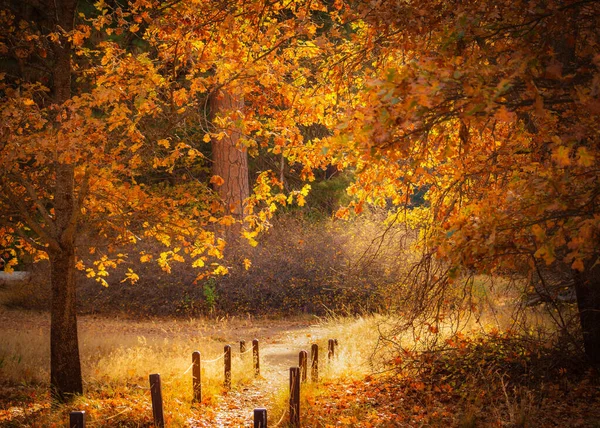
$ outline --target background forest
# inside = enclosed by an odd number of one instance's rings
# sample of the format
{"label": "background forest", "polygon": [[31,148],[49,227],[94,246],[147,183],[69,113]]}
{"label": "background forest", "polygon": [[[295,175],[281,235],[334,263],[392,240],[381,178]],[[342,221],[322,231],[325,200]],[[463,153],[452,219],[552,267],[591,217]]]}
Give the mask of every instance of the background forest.
{"label": "background forest", "polygon": [[[600,417],[598,378],[600,355],[600,167],[600,4],[596,0],[483,2],[446,1],[238,0],[0,0],[0,221],[2,332],[0,381],[8,393],[0,402],[0,422],[12,426],[61,424],[69,410],[84,406],[96,425],[146,426],[152,423],[140,385],[156,365],[175,378],[167,395],[169,424],[177,426],[242,426],[249,416],[226,416],[228,410],[270,404],[272,423],[285,420],[283,391],[274,389],[281,341],[306,348],[336,334],[341,344],[337,359],[329,361],[321,385],[312,385],[302,394],[308,426],[502,425],[593,426]],[[216,380],[218,369],[206,368],[210,382],[205,400],[191,407],[181,396],[189,385],[178,377],[185,369],[198,331],[204,346],[218,360],[221,344],[241,340],[236,334],[262,333],[268,338],[265,358],[272,364],[258,381],[240,375],[232,394]],[[246,402],[241,391],[257,387],[263,404]]]}

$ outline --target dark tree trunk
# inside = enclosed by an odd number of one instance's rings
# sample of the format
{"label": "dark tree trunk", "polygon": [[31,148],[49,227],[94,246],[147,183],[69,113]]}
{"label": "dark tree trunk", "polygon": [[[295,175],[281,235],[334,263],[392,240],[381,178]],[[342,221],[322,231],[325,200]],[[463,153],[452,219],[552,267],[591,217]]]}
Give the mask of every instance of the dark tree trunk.
{"label": "dark tree trunk", "polygon": [[74,274],[75,256],[72,251],[61,251],[56,253],[50,253],[52,294],[51,317],[51,386],[53,398],[59,401],[69,400],[73,395],[83,393],[78,341],[76,310],[76,284]]}
{"label": "dark tree trunk", "polygon": [[[240,133],[238,129],[223,130],[229,135],[219,140],[213,138],[212,147],[213,174],[219,176],[224,180],[223,184],[214,188],[224,202],[226,214],[231,214],[239,218],[243,217],[244,202],[249,196],[249,183],[247,151],[245,147],[239,145]],[[220,113],[242,110],[244,106],[243,98],[225,91],[221,91],[211,97],[211,112],[213,117]]]}
{"label": "dark tree trunk", "polygon": [[587,269],[583,272],[575,272],[575,286],[580,320],[583,336],[585,351],[591,362],[595,364],[600,364],[600,266],[597,265],[593,268]]}
{"label": "dark tree trunk", "polygon": [[[63,401],[83,392],[77,330],[76,304],[75,257],[75,236],[78,205],[75,200],[74,177],[74,166],[68,163],[64,163],[57,159],[55,163],[54,207],[55,214],[53,235],[59,247],[49,250],[51,270],[52,301],[51,308],[51,390],[55,399]],[[59,106],[71,98],[71,75],[72,71],[71,60],[72,50],[67,38],[53,45],[52,84],[53,101]],[[57,0],[50,3],[52,7],[50,16],[55,20],[55,27],[67,31],[73,30],[77,0]]]}

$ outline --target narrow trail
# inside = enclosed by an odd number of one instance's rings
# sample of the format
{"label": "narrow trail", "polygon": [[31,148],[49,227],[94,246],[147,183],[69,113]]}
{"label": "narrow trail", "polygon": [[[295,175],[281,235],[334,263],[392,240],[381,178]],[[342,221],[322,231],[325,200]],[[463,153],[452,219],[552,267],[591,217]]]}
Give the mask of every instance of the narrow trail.
{"label": "narrow trail", "polygon": [[[253,426],[253,409],[263,407],[269,412],[269,403],[275,394],[282,389],[286,389],[289,381],[289,367],[298,366],[298,355],[301,350],[310,351],[310,344],[324,333],[324,327],[314,325],[287,329],[276,333],[260,342],[260,369],[261,375],[250,384],[234,386],[232,390],[221,396],[214,410],[214,415],[208,419],[200,417],[189,422],[193,428],[208,427],[246,427]],[[279,418],[280,415],[269,415]]]}

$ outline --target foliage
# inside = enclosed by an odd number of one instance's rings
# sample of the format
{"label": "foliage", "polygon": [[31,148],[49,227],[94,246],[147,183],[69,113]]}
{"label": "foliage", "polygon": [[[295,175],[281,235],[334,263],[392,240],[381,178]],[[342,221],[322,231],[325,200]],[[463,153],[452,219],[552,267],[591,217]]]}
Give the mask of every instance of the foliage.
{"label": "foliage", "polygon": [[[78,77],[74,95],[61,105],[51,103],[49,88],[34,74],[18,77],[8,73],[1,73],[3,131],[2,170],[4,222],[1,229],[3,247],[14,245],[41,258],[56,242],[49,232],[55,222],[53,186],[55,159],[73,169],[74,192],[78,206],[73,220],[77,225],[78,245],[87,246],[90,235],[95,238],[90,250],[98,255],[96,264],[84,264],[80,254],[78,266],[104,284],[107,269],[119,263],[119,245],[155,238],[167,248],[154,258],[167,272],[180,251],[191,255],[195,267],[208,266],[207,260],[222,257],[223,243],[213,229],[230,225],[234,220],[220,212],[205,181],[197,181],[198,165],[204,163],[201,145],[213,138],[221,139],[233,123],[245,133],[242,143],[251,153],[261,146],[278,155],[285,145],[285,156],[302,167],[304,176],[312,177],[311,169],[327,162],[316,158],[307,163],[299,125],[322,121],[327,88],[308,80],[313,73],[307,61],[313,58],[317,28],[311,14],[325,10],[333,23],[337,12],[318,2],[267,3],[261,2],[176,2],[167,6],[154,1],[137,1],[120,8],[102,1],[95,4],[96,11],[78,16],[75,28],[64,35],[56,31],[45,34],[35,20],[15,25],[20,18],[9,8],[2,13],[2,24],[13,32],[3,34],[1,53],[9,63],[17,56],[23,63],[34,63],[38,57],[45,61],[53,45],[63,38],[71,47]],[[260,174],[246,223],[248,230],[258,229],[271,214],[274,203],[304,202],[304,193],[273,198],[264,194],[279,182]],[[219,133],[206,128],[204,105],[208,96],[223,87],[243,95],[248,108],[229,117],[218,117]],[[174,189],[151,185],[157,180],[169,180]],[[150,260],[152,255],[140,254],[142,260]],[[265,209],[259,216],[255,208]],[[180,17],[184,25],[171,17]]]}
{"label": "foliage", "polygon": [[500,425],[521,426],[593,426],[598,416],[598,374],[576,356],[542,342],[508,332],[496,332],[488,336],[460,334],[450,338],[438,349],[398,355],[392,362],[394,369],[391,374],[368,376],[360,381],[329,383],[310,400],[311,405],[307,423],[313,426],[363,426],[367,427],[388,426],[496,426]]}
{"label": "foliage", "polygon": [[356,197],[355,207],[358,211],[363,202],[383,204],[388,200],[405,207],[411,194],[427,188],[426,199],[431,206],[427,245],[433,254],[469,268],[489,272],[504,268],[519,269],[530,263],[566,263],[577,271],[596,262],[598,219],[596,210],[598,190],[597,131],[598,49],[594,40],[597,16],[597,2],[514,2],[498,4],[431,1],[417,4],[382,3],[379,7],[364,6],[364,34],[354,39],[363,50],[354,61],[373,61],[368,80],[357,97],[361,100],[336,138],[340,162],[358,165],[360,179],[351,190]]}
{"label": "foliage", "polygon": [[215,308],[216,301],[218,296],[216,292],[216,283],[213,278],[209,278],[203,285],[203,294],[210,311],[213,312]]}
{"label": "foliage", "polygon": [[[303,220],[296,211],[274,218],[271,228],[261,236],[259,244],[254,248],[243,241],[230,244],[221,262],[229,272],[218,278],[195,281],[196,276],[187,263],[173,263],[169,274],[162,271],[159,266],[128,259],[115,268],[115,274],[106,278],[110,287],[99,287],[93,278],[80,277],[80,310],[86,313],[121,314],[128,316],[144,316],[151,315],[184,317],[197,316],[237,316],[241,314],[266,315],[280,315],[303,313],[323,315],[330,313],[343,314],[366,313],[386,310],[392,305],[397,281],[402,275],[405,261],[409,259],[408,244],[413,239],[411,232],[398,225],[388,231],[383,241],[375,240],[386,230],[379,222],[385,214],[376,212],[357,218],[354,224],[328,219],[315,220],[310,211]],[[135,284],[121,283],[119,279],[129,268],[138,273],[141,279]],[[45,276],[46,270],[35,276],[34,283]],[[156,251],[137,245],[148,253]]]}

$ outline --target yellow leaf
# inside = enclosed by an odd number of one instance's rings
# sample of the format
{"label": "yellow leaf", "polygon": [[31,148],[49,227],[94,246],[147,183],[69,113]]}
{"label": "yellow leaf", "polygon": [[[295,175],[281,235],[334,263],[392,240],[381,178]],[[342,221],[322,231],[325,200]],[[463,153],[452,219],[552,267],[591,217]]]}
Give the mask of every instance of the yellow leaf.
{"label": "yellow leaf", "polygon": [[213,274],[218,275],[225,275],[228,273],[228,269],[226,267],[222,266],[218,266],[213,272]]}
{"label": "yellow leaf", "polygon": [[581,166],[585,167],[589,167],[593,165],[594,163],[594,156],[584,147],[579,147],[577,151],[578,156],[577,163]]}
{"label": "yellow leaf", "polygon": [[570,151],[568,147],[563,146],[559,146],[558,148],[553,151],[552,157],[555,162],[561,167],[565,167],[571,164],[571,161],[569,155]]}
{"label": "yellow leaf", "polygon": [[211,137],[208,133],[204,135],[203,140],[203,141],[207,143],[211,141]]}
{"label": "yellow leaf", "polygon": [[225,216],[219,220],[219,223],[225,226],[230,226],[236,222],[234,217],[227,215],[229,216]]}
{"label": "yellow leaf", "polygon": [[200,267],[204,267],[205,263],[203,259],[201,258],[199,258],[192,263],[192,267],[198,268]]}
{"label": "yellow leaf", "polygon": [[131,268],[128,268],[128,272],[126,274],[126,278],[125,278],[120,282],[122,283],[126,281],[130,281],[133,285],[135,283],[139,280],[139,276],[135,273],[133,271]]}
{"label": "yellow leaf", "polygon": [[335,214],[337,218],[344,219],[348,219],[349,215],[349,209],[347,208],[340,208]]}
{"label": "yellow leaf", "polygon": [[162,139],[158,141],[158,145],[162,146],[166,148],[169,148],[170,146],[170,142],[166,139]]}
{"label": "yellow leaf", "polygon": [[247,270],[251,267],[252,264],[250,260],[246,258],[243,260],[243,264],[246,271]]}

